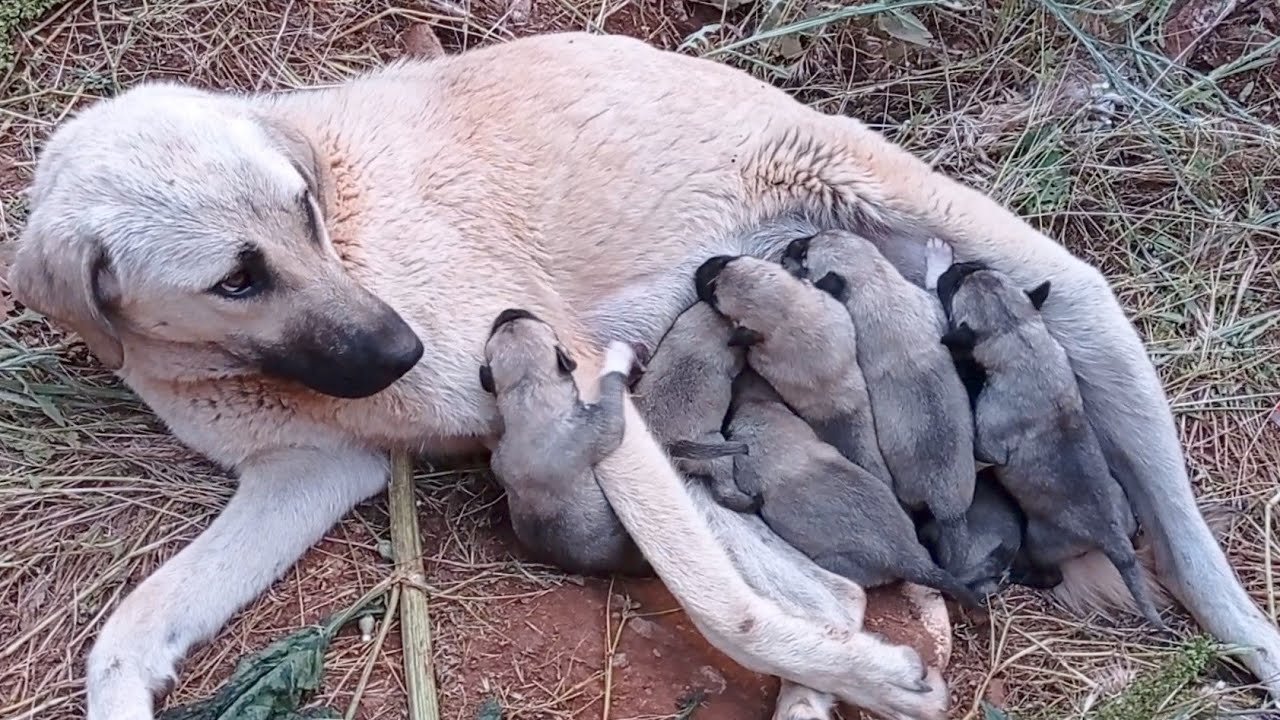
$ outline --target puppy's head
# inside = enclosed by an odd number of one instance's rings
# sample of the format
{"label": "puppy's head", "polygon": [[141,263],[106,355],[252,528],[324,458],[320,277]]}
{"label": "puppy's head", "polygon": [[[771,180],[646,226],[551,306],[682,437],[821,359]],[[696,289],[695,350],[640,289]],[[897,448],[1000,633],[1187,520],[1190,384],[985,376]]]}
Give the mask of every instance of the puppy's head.
{"label": "puppy's head", "polygon": [[531,389],[552,386],[574,387],[573,372],[578,366],[566,349],[561,345],[552,327],[527,310],[513,308],[505,310],[496,318],[485,346],[485,361],[480,370],[480,382],[483,389],[492,394],[501,395],[522,383]]}
{"label": "puppy's head", "polygon": [[807,304],[805,294],[812,289],[803,281],[789,274],[781,265],[749,256],[730,257],[720,256],[707,261],[697,270],[696,283],[699,297],[736,326],[729,341],[732,346],[745,347],[762,342],[779,324],[800,322],[794,317],[796,309]]}
{"label": "puppy's head", "polygon": [[823,232],[802,241],[794,241],[788,252],[800,242],[803,246],[803,262],[806,277],[819,280],[832,271],[845,278],[847,282],[862,285],[874,283],[882,273],[897,272],[872,242],[854,233],[833,230]]}
{"label": "puppy's head", "polygon": [[411,369],[424,353],[422,343],[399,314],[348,275],[326,229],[328,190],[325,165],[302,130],[246,100],[167,84],[149,84],[93,105],[59,128],[42,151],[30,195],[31,211],[9,279],[16,299],[80,335],[106,366],[187,379],[263,374],[294,381],[325,395],[349,398],[365,397],[382,390]]}
{"label": "puppy's head", "polygon": [[1025,290],[1016,285],[1009,276],[976,263],[959,263],[948,268],[938,280],[938,294],[952,326],[943,341],[952,348],[961,350],[971,348],[983,339],[1014,328],[1036,317],[1048,296],[1051,285],[1048,280],[1031,290]]}

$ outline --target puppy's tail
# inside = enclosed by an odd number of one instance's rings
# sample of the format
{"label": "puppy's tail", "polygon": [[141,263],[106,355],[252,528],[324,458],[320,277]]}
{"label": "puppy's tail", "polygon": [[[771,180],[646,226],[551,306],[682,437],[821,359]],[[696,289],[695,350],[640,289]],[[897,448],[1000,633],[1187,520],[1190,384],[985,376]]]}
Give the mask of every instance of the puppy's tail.
{"label": "puppy's tail", "polygon": [[742,442],[710,442],[688,441],[675,441],[667,445],[667,451],[672,457],[684,459],[705,460],[723,457],[749,454],[749,448],[747,444]]}
{"label": "puppy's tail", "polygon": [[1115,537],[1106,543],[1103,552],[1119,572],[1141,615],[1155,628],[1162,631],[1168,630],[1152,601],[1151,597],[1147,590],[1147,582],[1146,573],[1140,565],[1135,549],[1124,533],[1114,533]]}

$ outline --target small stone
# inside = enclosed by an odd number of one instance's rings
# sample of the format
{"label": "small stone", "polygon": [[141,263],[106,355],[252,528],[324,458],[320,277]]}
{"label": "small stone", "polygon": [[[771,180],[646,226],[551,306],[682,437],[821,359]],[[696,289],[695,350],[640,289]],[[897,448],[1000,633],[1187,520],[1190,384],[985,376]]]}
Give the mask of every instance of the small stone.
{"label": "small stone", "polygon": [[698,668],[698,673],[707,686],[705,689],[713,694],[722,694],[727,688],[727,681],[719,671],[712,667],[704,665]]}
{"label": "small stone", "polygon": [[629,663],[626,653],[616,653],[611,660],[611,665],[613,668],[622,669],[627,667]]}
{"label": "small stone", "polygon": [[651,640],[655,639],[660,629],[657,624],[649,620],[642,618],[633,618],[628,623],[628,627],[641,637]]}

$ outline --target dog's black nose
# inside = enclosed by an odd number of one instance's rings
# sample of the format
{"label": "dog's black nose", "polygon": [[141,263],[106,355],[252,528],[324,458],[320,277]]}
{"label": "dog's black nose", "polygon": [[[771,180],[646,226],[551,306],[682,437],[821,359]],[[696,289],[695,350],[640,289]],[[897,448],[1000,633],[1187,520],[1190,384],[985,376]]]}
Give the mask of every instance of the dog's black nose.
{"label": "dog's black nose", "polygon": [[715,281],[724,268],[735,258],[731,256],[723,255],[713,257],[704,262],[697,270],[695,274],[695,288],[698,299],[715,307]]}

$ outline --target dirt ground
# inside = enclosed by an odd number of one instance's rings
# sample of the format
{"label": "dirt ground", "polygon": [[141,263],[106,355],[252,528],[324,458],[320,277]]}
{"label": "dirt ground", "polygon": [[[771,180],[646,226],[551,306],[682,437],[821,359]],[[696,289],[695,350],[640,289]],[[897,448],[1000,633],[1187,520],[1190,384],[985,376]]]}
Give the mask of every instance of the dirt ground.
{"label": "dirt ground", "polygon": [[[127,3],[76,0],[56,4],[13,36],[17,64],[0,72],[0,237],[9,241],[21,230],[34,151],[52,126],[75,107],[148,78],[179,79],[208,87],[253,90],[333,82],[440,41],[447,53],[553,29],[631,34],[663,47],[727,61],[778,84],[819,110],[855,115],[957,178],[991,193],[1104,270],[1139,330],[1167,387],[1201,503],[1230,514],[1223,542],[1250,592],[1266,608],[1273,583],[1269,502],[1280,484],[1280,190],[1279,11],[1268,0],[1194,0],[1135,7],[1112,3],[1073,6],[1018,0],[851,15],[849,3],[733,1],[728,6],[681,0],[536,0],[524,6],[502,0],[314,3],[282,0]],[[82,718],[81,660],[103,619],[121,597],[207,525],[232,491],[229,477],[178,445],[130,393],[104,374],[78,345],[22,311],[4,292],[0,254],[0,464],[0,720]],[[765,720],[777,683],[749,674],[707,646],[657,581],[582,580],[527,561],[510,537],[500,495],[482,472],[421,468],[419,499],[443,718],[469,720],[492,697],[510,718]],[[953,611],[955,643],[948,670],[956,717],[979,717],[983,699],[1019,718],[1082,718],[1125,698],[1157,696],[1131,718],[1258,716],[1260,696],[1222,648],[1171,690],[1149,679],[1186,663],[1195,626],[1175,619],[1178,641],[1154,638],[1133,620],[1071,616],[1036,594],[1009,591],[981,618]],[[366,502],[184,666],[168,704],[202,698],[228,676],[240,656],[349,604],[389,575],[385,498]],[[400,647],[394,626],[380,650],[349,627],[329,651],[321,701],[357,719],[405,717]],[[878,594],[882,632],[912,642],[906,607],[887,592]]]}

